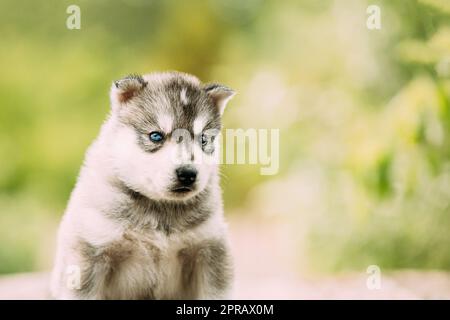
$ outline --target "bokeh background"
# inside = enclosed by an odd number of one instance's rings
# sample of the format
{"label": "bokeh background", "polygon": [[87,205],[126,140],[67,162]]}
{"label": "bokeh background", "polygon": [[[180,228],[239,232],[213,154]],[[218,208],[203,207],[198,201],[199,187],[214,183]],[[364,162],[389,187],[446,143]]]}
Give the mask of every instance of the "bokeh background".
{"label": "bokeh background", "polygon": [[[96,135],[109,109],[108,92],[112,81],[132,72],[143,73],[158,70],[178,70],[195,74],[206,82],[216,80],[235,88],[239,93],[229,105],[224,120],[225,128],[280,128],[280,171],[274,176],[260,176],[258,165],[223,165],[222,170],[226,212],[238,247],[245,248],[246,261],[237,264],[274,265],[272,271],[329,274],[353,270],[364,272],[368,265],[376,264],[383,270],[408,269],[450,269],[450,2],[443,0],[354,1],[298,0],[213,0],[165,1],[147,0],[35,0],[31,1],[1,0],[0,10],[0,274],[47,270],[51,268],[56,229],[75,181],[86,149]],[[367,8],[372,3],[381,8],[381,30],[369,30],[366,26]],[[81,9],[81,30],[66,29],[67,7],[76,3]],[[250,273],[260,268],[249,266]]]}

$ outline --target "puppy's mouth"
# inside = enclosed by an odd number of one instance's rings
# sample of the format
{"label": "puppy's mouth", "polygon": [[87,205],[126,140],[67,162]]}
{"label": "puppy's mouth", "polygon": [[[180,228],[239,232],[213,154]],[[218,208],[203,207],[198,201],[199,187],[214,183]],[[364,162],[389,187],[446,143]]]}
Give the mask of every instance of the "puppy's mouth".
{"label": "puppy's mouth", "polygon": [[178,187],[171,189],[172,194],[173,193],[183,195],[181,194],[186,194],[195,190],[191,187],[181,186],[182,187]]}

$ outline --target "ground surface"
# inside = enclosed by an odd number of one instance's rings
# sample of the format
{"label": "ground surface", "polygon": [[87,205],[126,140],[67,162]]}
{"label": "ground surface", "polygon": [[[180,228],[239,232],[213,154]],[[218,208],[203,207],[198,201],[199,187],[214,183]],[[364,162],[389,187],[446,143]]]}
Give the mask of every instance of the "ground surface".
{"label": "ground surface", "polygon": [[[334,277],[315,279],[298,279],[294,281],[288,282],[272,277],[261,279],[251,279],[240,283],[239,288],[235,294],[235,299],[450,299],[450,275],[442,272],[426,272],[402,271],[383,277],[381,289],[377,290],[369,290],[366,286],[366,277],[352,274]],[[0,278],[0,299],[47,299],[48,273],[34,273],[32,274],[22,274]]]}

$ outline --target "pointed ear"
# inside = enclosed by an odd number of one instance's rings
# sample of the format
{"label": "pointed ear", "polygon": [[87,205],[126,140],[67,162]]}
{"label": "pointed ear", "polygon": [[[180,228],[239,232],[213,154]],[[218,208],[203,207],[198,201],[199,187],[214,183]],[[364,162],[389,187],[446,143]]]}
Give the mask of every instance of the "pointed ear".
{"label": "pointed ear", "polygon": [[228,102],[236,93],[234,90],[223,85],[214,83],[213,84],[209,84],[205,85],[204,89],[205,91],[209,96],[212,100],[215,105],[218,109],[218,110],[221,116],[222,115],[226,106]]}
{"label": "pointed ear", "polygon": [[130,75],[120,80],[114,81],[112,85],[110,95],[112,107],[114,108],[126,103],[136,96],[146,87],[147,83],[142,76],[138,75]]}

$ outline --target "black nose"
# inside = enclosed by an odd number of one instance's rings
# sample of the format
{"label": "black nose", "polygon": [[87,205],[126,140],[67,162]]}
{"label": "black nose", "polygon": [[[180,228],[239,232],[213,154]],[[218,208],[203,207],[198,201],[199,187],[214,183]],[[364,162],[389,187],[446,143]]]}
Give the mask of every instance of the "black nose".
{"label": "black nose", "polygon": [[177,169],[176,170],[177,177],[179,182],[184,186],[188,186],[192,185],[195,181],[197,176],[197,171],[195,168],[188,166],[184,166],[186,167],[181,167]]}

